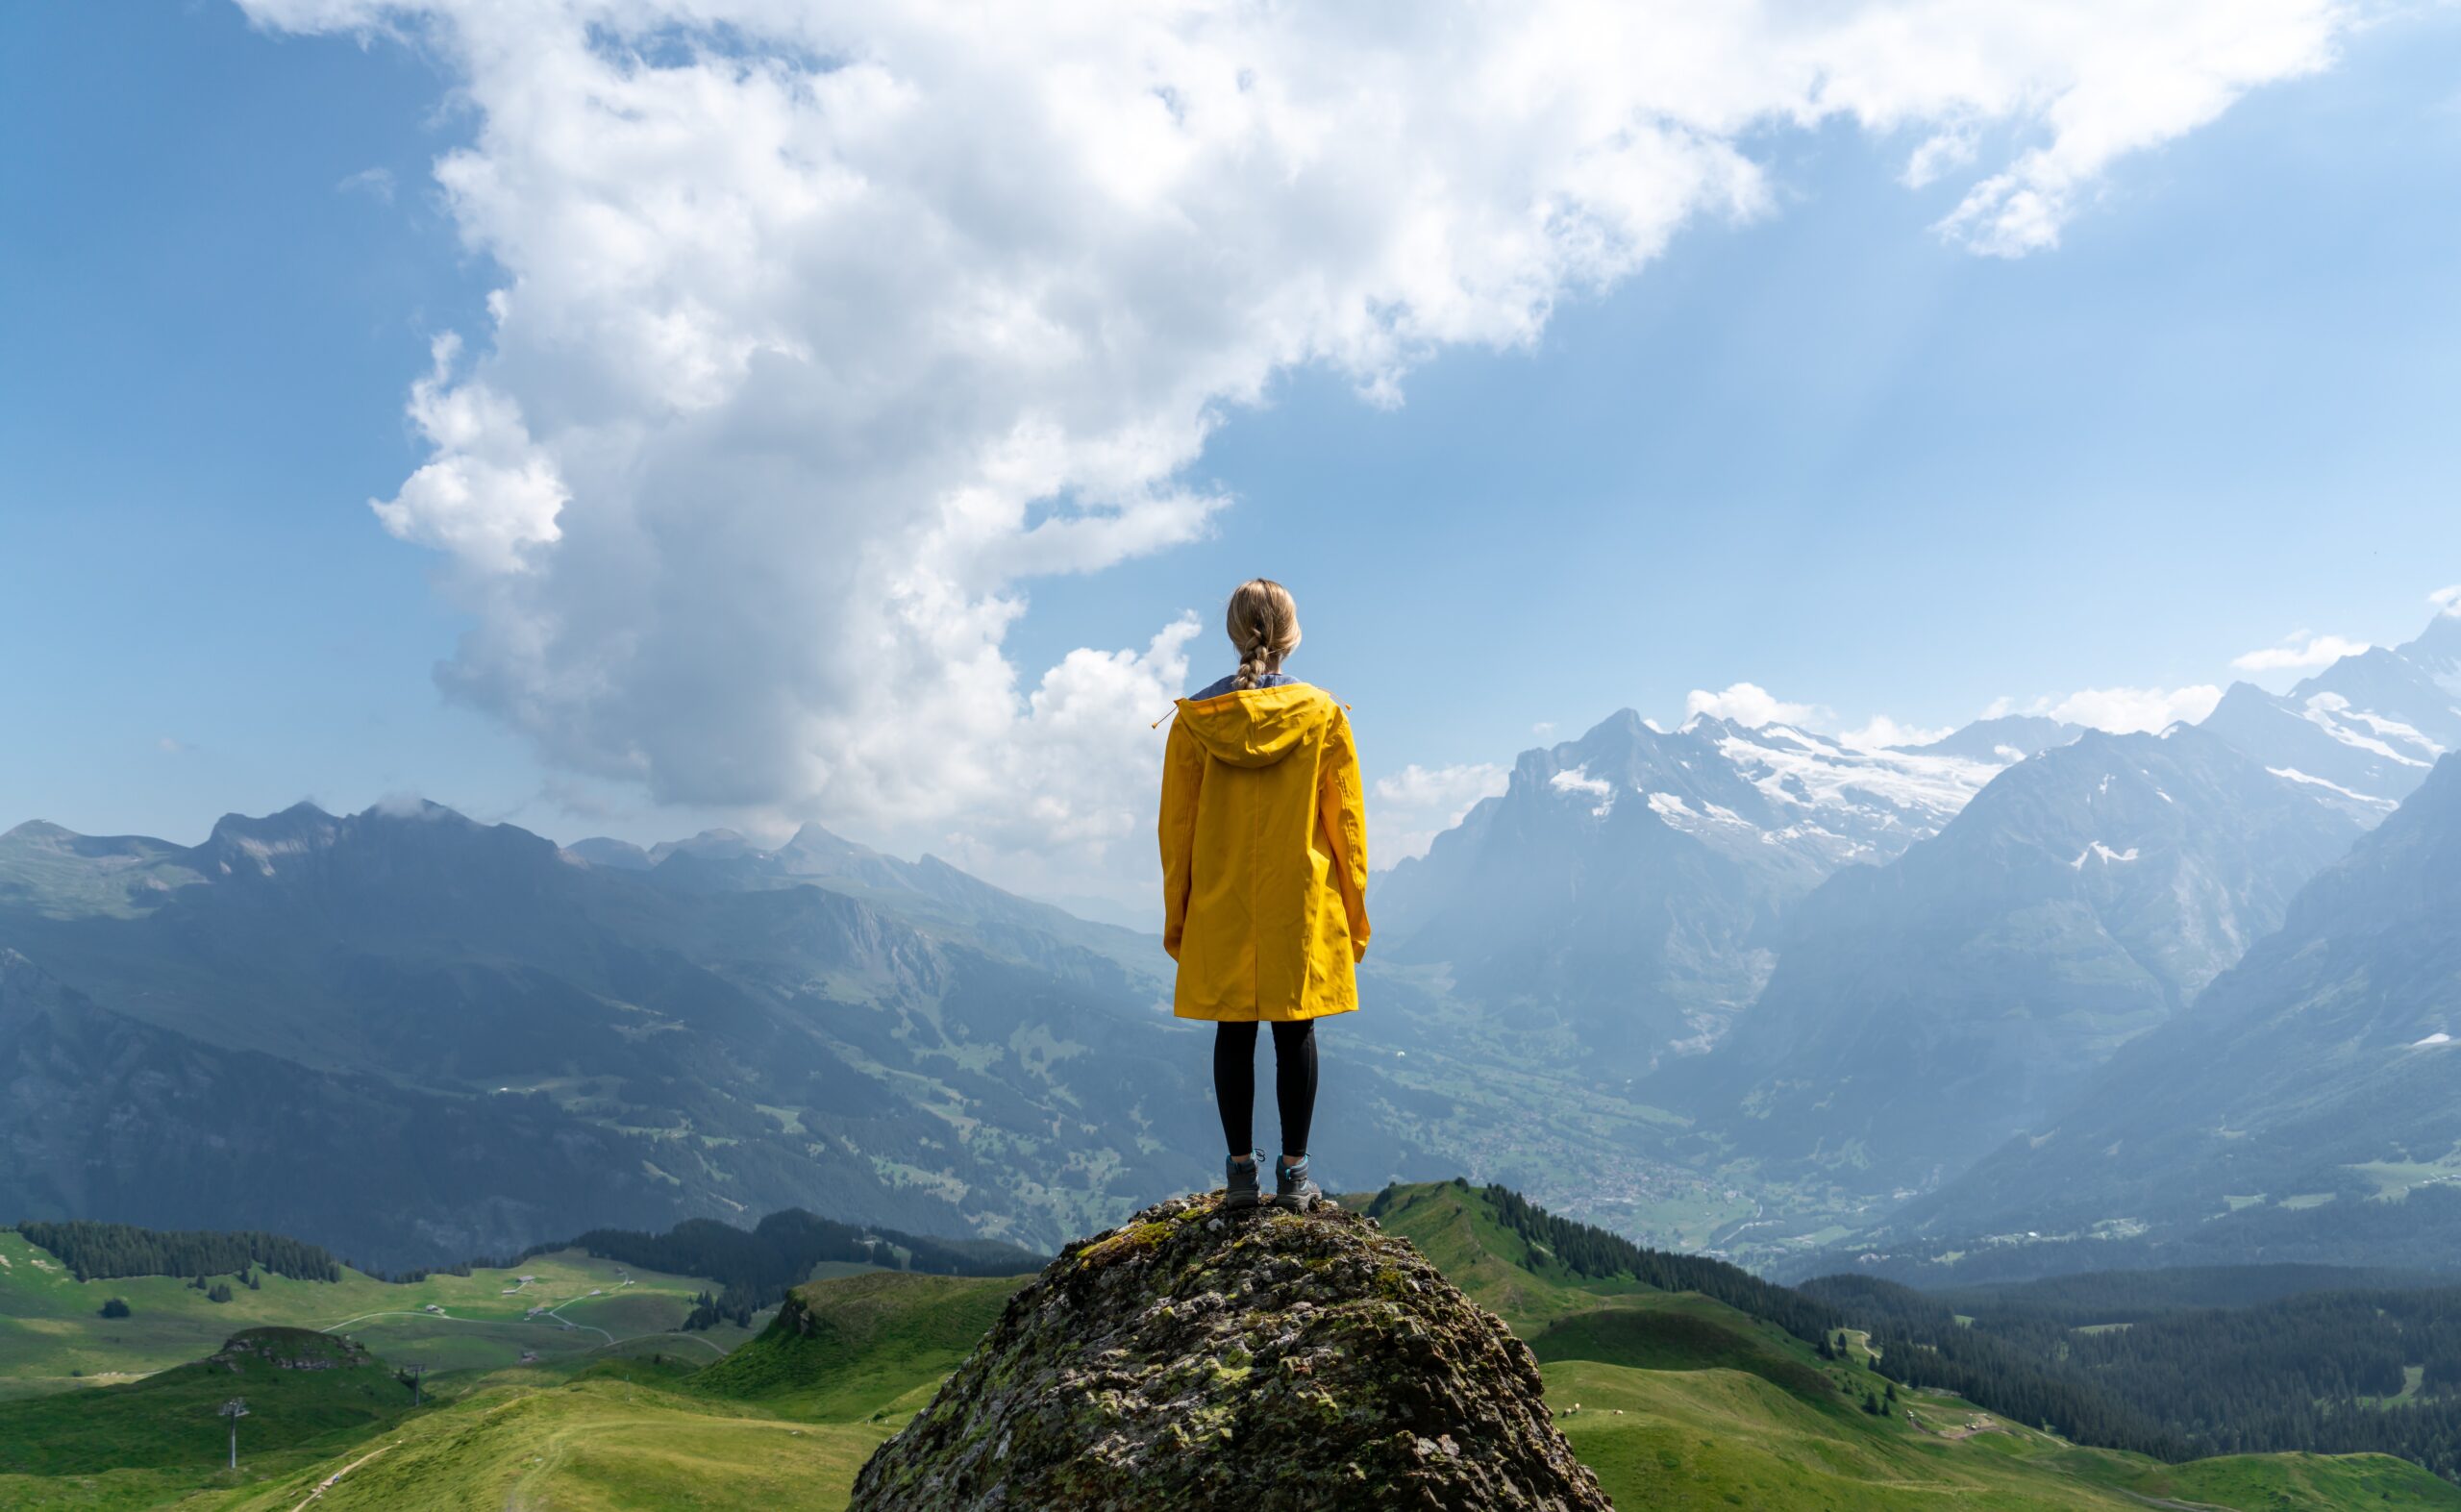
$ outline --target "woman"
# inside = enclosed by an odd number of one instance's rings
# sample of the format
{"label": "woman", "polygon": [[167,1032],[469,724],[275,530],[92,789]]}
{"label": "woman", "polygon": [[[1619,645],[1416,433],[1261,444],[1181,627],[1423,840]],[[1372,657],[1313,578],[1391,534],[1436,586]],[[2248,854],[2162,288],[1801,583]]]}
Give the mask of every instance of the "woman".
{"label": "woman", "polygon": [[1364,896],[1368,875],[1362,792],[1351,731],[1342,705],[1280,671],[1301,637],[1295,602],[1280,584],[1260,578],[1241,585],[1230,600],[1226,628],[1240,657],[1238,671],[1178,704],[1165,756],[1158,830],[1164,880],[1166,949],[1178,964],[1175,1013],[1217,1023],[1213,1058],[1216,1096],[1228,1148],[1225,1206],[1254,1206],[1260,1201],[1260,1154],[1252,1136],[1256,1025],[1273,1024],[1282,1152],[1276,1165],[1275,1204],[1302,1211],[1324,1195],[1308,1174],[1308,1141],[1317,1079],[1313,1020],[1357,1007],[1354,969],[1370,941]]}

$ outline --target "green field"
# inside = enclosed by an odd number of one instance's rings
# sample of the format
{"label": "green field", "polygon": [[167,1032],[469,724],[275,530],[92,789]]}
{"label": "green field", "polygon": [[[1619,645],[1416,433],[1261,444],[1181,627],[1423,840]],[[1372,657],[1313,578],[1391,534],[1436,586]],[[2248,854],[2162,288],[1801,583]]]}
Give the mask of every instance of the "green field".
{"label": "green field", "polygon": [[[611,1265],[567,1254],[524,1265],[537,1295],[502,1298],[503,1272],[393,1289],[359,1277],[321,1290],[282,1282],[282,1295],[363,1304],[367,1298],[447,1307],[450,1323],[420,1314],[390,1327],[441,1365],[460,1344],[428,1406],[412,1411],[381,1367],[267,1385],[268,1420],[242,1422],[242,1471],[217,1470],[220,1425],[208,1400],[225,1380],[197,1365],[98,1390],[72,1391],[58,1367],[68,1357],[112,1358],[77,1307],[125,1294],[139,1312],[116,1326],[158,1358],[250,1301],[261,1311],[277,1283],[220,1307],[178,1282],[75,1284],[30,1264],[21,1248],[0,1275],[0,1314],[17,1324],[73,1322],[73,1330],[22,1330],[43,1353],[0,1356],[47,1395],[0,1404],[0,1467],[46,1473],[0,1475],[0,1507],[95,1512],[152,1506],[292,1512],[322,1486],[315,1509],[597,1512],[769,1506],[841,1508],[861,1461],[935,1391],[1020,1283],[881,1272],[831,1275],[800,1287],[758,1338],[719,1337],[726,1358],[656,1330],[703,1283],[633,1274],[629,1289]],[[1863,1394],[1880,1384],[1852,1346],[1849,1360],[1823,1360],[1800,1339],[1707,1298],[1579,1278],[1501,1225],[1481,1195],[1448,1183],[1397,1189],[1380,1205],[1382,1226],[1412,1240],[1477,1301],[1501,1315],[1533,1347],[1559,1425],[1621,1507],[1885,1512],[1900,1508],[2461,1509],[2461,1490],[2385,1456],[2242,1455],[2177,1466],[2072,1445],[1940,1393],[1905,1391],[1886,1417],[1863,1411]],[[506,1363],[519,1328],[574,1333],[583,1324],[614,1334],[527,1366]],[[528,1307],[552,1294],[576,1329],[523,1319]],[[372,1345],[375,1321],[345,1310],[325,1321]],[[296,1412],[280,1391],[305,1389]]]}
{"label": "green field", "polygon": [[497,1512],[506,1508],[554,1508],[558,1512],[632,1512],[688,1507],[843,1507],[857,1470],[894,1425],[808,1423],[729,1406],[640,1381],[586,1376],[552,1389],[492,1389],[411,1422],[373,1442],[252,1490],[196,1504],[259,1512],[288,1512],[329,1475],[357,1464],[314,1503],[320,1509],[399,1512]]}
{"label": "green field", "polygon": [[[475,1269],[469,1277],[435,1275],[413,1283],[393,1284],[346,1269],[337,1282],[306,1281],[261,1273],[259,1290],[234,1284],[232,1301],[217,1304],[184,1280],[162,1276],[76,1282],[56,1260],[12,1230],[0,1230],[0,1400],[128,1380],[208,1355],[241,1328],[273,1325],[342,1331],[395,1362],[423,1362],[438,1373],[487,1371],[519,1366],[526,1351],[543,1362],[578,1364],[614,1350],[661,1349],[714,1360],[755,1332],[725,1325],[699,1334],[675,1333],[705,1282],[638,1270],[569,1251],[536,1256],[510,1270]],[[116,1297],[130,1302],[132,1316],[112,1321],[99,1315],[105,1301]]]}

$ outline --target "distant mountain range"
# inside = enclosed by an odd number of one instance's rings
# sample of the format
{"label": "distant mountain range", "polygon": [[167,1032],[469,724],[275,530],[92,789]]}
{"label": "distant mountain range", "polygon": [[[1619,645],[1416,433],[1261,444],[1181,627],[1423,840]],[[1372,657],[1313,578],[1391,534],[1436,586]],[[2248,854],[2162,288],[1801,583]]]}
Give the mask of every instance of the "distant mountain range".
{"label": "distant mountain range", "polygon": [[[2280,695],[2239,683],[2202,724],[2117,737],[2023,718],[1987,721],[1910,751],[1865,751],[1779,724],[1751,730],[1705,718],[1666,732],[1626,711],[1575,741],[1522,755],[1505,794],[1481,804],[1419,860],[1397,868],[1377,897],[1387,953],[1512,1024],[1567,1029],[1592,1075],[1688,1122],[1667,1149],[1731,1186],[1828,1185],[1867,1216],[1951,1182],[2013,1138],[2020,1153],[2098,1086],[2102,1067],[2140,1036],[2205,1021],[2198,1002],[2253,949],[2286,923],[2293,897],[2412,795],[2461,736],[2461,618],[2440,614],[2414,642],[2344,658]],[[1943,1249],[1964,1225],[2018,1223],[2043,1194],[2020,1183],[2005,1200],[1917,1205]],[[2351,1103],[2356,1137],[2380,1153],[2407,1146]],[[1786,1225],[1760,1211],[1752,1244],[1785,1243]]]}
{"label": "distant mountain range", "polygon": [[1704,1062],[1666,1071],[1644,1094],[1687,1109],[1750,1153],[1847,1164],[1882,1187],[1925,1185],[1955,1171],[2066,1105],[2090,1072],[2127,1040],[2161,1026],[2281,921],[2291,896],[2362,832],[2344,806],[2274,776],[2200,729],[2180,726],[2158,735],[2095,733],[2008,769],[1935,836],[1885,866],[1853,868],[1833,877],[1787,918],[1775,975],[1753,1007]]}
{"label": "distant mountain range", "polygon": [[[2342,659],[2281,695],[2236,685],[2202,724],[2114,736],[2024,715],[1983,721],[1925,746],[1869,751],[1802,728],[1699,717],[1671,731],[1624,710],[1575,740],[1521,754],[1505,789],[1375,884],[1367,1012],[1342,1026],[1323,1092],[1340,1179],[1356,1186],[1468,1172],[1659,1243],[1704,1243],[1788,1267],[1874,1253],[1917,1271],[1983,1245],[2001,1268],[2045,1234],[2152,1247],[2193,1230],[2210,1263],[2280,1242],[2326,1261],[2400,1217],[2370,1195],[2408,1194],[2424,1225],[2461,1177],[2447,1056],[2461,916],[2447,865],[2461,849],[2461,618],[2439,616],[2416,641]],[[1172,1020],[1158,941],[1004,892],[936,859],[899,860],[811,827],[773,850],[723,830],[646,849],[604,838],[570,845],[415,804],[223,819],[200,847],[22,824],[0,841],[0,1214],[289,1231],[388,1267],[497,1252],[598,1226],[642,1227],[800,1206],[910,1232],[1048,1245],[1210,1177],[1217,1145],[1203,1029]]]}
{"label": "distant mountain range", "polygon": [[[1171,1020],[1155,942],[1001,892],[936,861],[896,861],[811,829],[773,853],[720,833],[642,854],[603,841],[565,851],[529,832],[422,805],[336,817],[305,805],[266,818],[226,817],[198,848],[23,824],[0,838],[0,1214],[297,1231],[368,1263],[399,1266],[497,1252],[601,1225],[643,1227],[800,1205],[917,1232],[1050,1245],[1163,1192],[1201,1183],[1218,1157],[1202,1031]],[[1327,1078],[1355,1111],[1345,1168],[1422,1174],[1437,1163],[1398,1128],[1428,1123],[1427,1109],[1392,1114],[1374,1065],[1344,1061]]]}
{"label": "distant mountain range", "polygon": [[1665,731],[1627,708],[1576,740],[1521,754],[1504,794],[1481,802],[1422,857],[1398,864],[1371,895],[1381,955],[1402,963],[1444,963],[1461,992],[1487,1004],[1564,1021],[1603,1069],[1631,1076],[1718,1042],[1770,979],[1783,913],[1842,867],[1889,861],[1940,830],[2010,763],[2077,736],[2076,729],[2039,719],[1991,719],[1919,751],[1865,750],[1782,724],[1753,728],[1704,716]]}

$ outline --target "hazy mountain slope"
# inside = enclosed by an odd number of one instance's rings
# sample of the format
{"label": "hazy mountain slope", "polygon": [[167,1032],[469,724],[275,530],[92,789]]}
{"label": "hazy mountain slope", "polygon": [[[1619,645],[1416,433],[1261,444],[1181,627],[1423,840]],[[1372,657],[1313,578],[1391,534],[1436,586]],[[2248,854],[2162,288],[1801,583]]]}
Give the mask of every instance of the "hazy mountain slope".
{"label": "hazy mountain slope", "polygon": [[814,884],[872,903],[926,930],[948,933],[993,951],[1043,963],[1052,960],[1055,947],[1090,951],[1167,994],[1171,965],[1157,935],[1079,918],[1060,908],[1008,893],[929,855],[910,862],[873,851],[808,824],[775,851],[761,849],[731,830],[714,830],[640,853],[612,841],[584,841],[566,854],[602,856],[612,866],[647,871],[659,885],[675,893],[746,891]]}
{"label": "hazy mountain slope", "polygon": [[[91,842],[38,825],[0,834],[0,946],[12,946],[132,1026],[166,1030],[221,1057],[186,1080],[198,1101],[176,1125],[190,1140],[213,1136],[216,1118],[274,1117],[283,1107],[232,1111],[218,1078],[338,1079],[386,1142],[369,1172],[327,1169],[277,1189],[213,1184],[214,1222],[278,1227],[338,1243],[313,1215],[361,1202],[395,1215],[383,1235],[353,1228],[355,1252],[387,1265],[523,1244],[606,1222],[638,1226],[801,1205],[921,1233],[1005,1235],[1043,1244],[1204,1175],[1218,1144],[1202,1034],[1160,1012],[1156,979],[1085,944],[1140,941],[923,864],[893,863],[868,893],[800,883],[785,868],[813,863],[811,831],[789,857],[681,846],[648,869],[596,865],[511,826],[481,826],[432,805],[336,817],[305,806],[262,819],[227,818],[192,851],[153,842]],[[67,1096],[19,1190],[76,1214],[161,1225],[186,1213],[188,1196],[135,1160],[108,1192],[76,1171],[77,1152],[110,1117],[105,1103]],[[1328,1079],[1355,1122],[1344,1132],[1344,1165],[1378,1177],[1423,1168],[1370,1064],[1342,1064]],[[455,1135],[452,1159],[431,1154],[387,1108],[416,1105],[440,1129],[522,1107],[523,1133],[489,1150]],[[533,1190],[572,1177],[542,1146],[589,1168],[587,1206],[537,1205]]]}
{"label": "hazy mountain slope", "polygon": [[[2127,1050],[2035,1140],[2006,1146],[1960,1180],[1902,1214],[1902,1229],[1915,1233],[2067,1227],[2125,1218],[2164,1229],[2200,1227],[2237,1199],[2262,1197],[2264,1206],[2317,1204],[2397,1201],[2414,1187],[2461,1181],[2461,757],[2447,756],[2397,813],[2300,893],[2281,929],[2209,988],[2191,1011]],[[2419,1204],[2419,1221],[2452,1227],[2461,1216],[2450,1202]],[[2365,1230],[2344,1225],[2355,1244]]]}
{"label": "hazy mountain slope", "polygon": [[2400,656],[2457,704],[2461,704],[2461,615],[2449,608],[2437,616],[2416,639],[2397,649]]}
{"label": "hazy mountain slope", "polygon": [[311,1234],[346,1253],[366,1257],[488,1252],[621,1214],[648,1217],[671,1206],[661,1184],[644,1174],[644,1162],[659,1153],[659,1141],[566,1118],[542,1098],[453,1098],[403,1088],[372,1077],[316,1071],[257,1052],[227,1050],[112,1013],[48,977],[16,953],[0,950],[0,1210],[13,1219],[80,1216],[144,1219],[162,1227],[228,1227],[235,1219],[270,1230]]}
{"label": "hazy mountain slope", "polygon": [[1736,1146],[1767,1157],[1817,1159],[1863,1168],[1869,1180],[1912,1184],[1957,1169],[2063,1106],[2088,1073],[2123,1042],[2162,1023],[2278,922],[2294,890],[2345,851],[2359,827],[2344,809],[2257,766],[2200,730],[2178,726],[2161,736],[2091,734],[2008,769],[1939,833],[1889,865],[1842,871],[1792,914],[1775,974],[1754,1008],[1705,1063],[1663,1076],[1652,1092],[1690,1107]]}
{"label": "hazy mountain slope", "polygon": [[1669,1053],[1702,1050],[1719,1037],[1767,979],[1775,918],[1842,864],[1893,857],[1944,824],[2005,763],[1941,755],[1862,751],[1777,724],[1756,729],[1701,717],[1669,733],[1624,710],[1574,741],[1522,754],[1504,795],[1482,802],[1423,857],[1397,865],[1373,893],[1380,954],[1398,963],[1447,963],[1463,997],[1568,1024],[1601,1073],[1641,1073]]}

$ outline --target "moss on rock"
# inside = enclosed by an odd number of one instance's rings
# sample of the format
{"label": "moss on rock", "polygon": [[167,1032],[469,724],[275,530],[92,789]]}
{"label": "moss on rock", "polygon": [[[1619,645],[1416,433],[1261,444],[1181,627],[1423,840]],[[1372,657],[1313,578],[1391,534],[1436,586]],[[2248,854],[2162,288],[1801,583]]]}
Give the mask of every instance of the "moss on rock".
{"label": "moss on rock", "polygon": [[1451,1286],[1405,1240],[1380,1232],[1373,1221],[1325,1205],[1305,1216],[1267,1208],[1226,1212],[1214,1193],[1159,1203],[1116,1229],[1072,1245],[1010,1302],[998,1324],[923,1412],[875,1454],[858,1477],[851,1512],[1142,1511],[1153,1509],[1405,1508],[1442,1512],[1594,1512],[1610,1504],[1550,1421],[1534,1358],[1504,1325]]}

